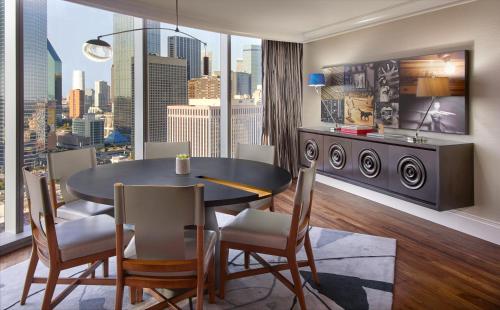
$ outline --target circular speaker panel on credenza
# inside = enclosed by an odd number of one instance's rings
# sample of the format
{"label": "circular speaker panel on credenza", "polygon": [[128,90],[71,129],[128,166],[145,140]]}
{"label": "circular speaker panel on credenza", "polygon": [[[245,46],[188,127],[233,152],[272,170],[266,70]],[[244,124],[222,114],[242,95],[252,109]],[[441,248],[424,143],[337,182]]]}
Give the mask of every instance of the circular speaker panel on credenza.
{"label": "circular speaker panel on credenza", "polygon": [[398,161],[397,170],[400,177],[400,181],[402,185],[409,189],[414,190],[420,189],[425,183],[426,179],[426,172],[425,168],[423,164],[417,157],[409,155],[405,155]]}
{"label": "circular speaker panel on credenza", "polygon": [[309,161],[317,160],[319,156],[319,147],[315,140],[311,139],[310,139],[306,141],[305,145],[304,154],[305,158]]}
{"label": "circular speaker panel on credenza", "polygon": [[377,153],[372,149],[363,149],[359,154],[358,158],[359,170],[365,177],[370,178],[374,178],[378,176],[380,172],[381,168],[381,162],[379,157]]}
{"label": "circular speaker panel on credenza", "polygon": [[330,163],[333,168],[337,170],[340,170],[344,168],[346,163],[346,154],[345,150],[342,145],[338,144],[339,143],[335,143],[330,146],[328,154],[329,160]]}

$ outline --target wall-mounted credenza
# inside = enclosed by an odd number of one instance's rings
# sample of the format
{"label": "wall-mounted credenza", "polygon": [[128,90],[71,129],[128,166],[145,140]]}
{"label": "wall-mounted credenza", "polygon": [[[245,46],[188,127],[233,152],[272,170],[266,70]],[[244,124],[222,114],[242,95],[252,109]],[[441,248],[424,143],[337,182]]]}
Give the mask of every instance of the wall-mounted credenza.
{"label": "wall-mounted credenza", "polygon": [[301,165],[308,166],[311,160],[316,160],[319,173],[383,193],[430,208],[440,211],[474,205],[474,183],[473,144],[429,139],[426,143],[417,144],[408,142],[403,138],[381,138],[343,134],[338,132],[330,132],[329,128],[323,127],[299,129],[299,148]]}

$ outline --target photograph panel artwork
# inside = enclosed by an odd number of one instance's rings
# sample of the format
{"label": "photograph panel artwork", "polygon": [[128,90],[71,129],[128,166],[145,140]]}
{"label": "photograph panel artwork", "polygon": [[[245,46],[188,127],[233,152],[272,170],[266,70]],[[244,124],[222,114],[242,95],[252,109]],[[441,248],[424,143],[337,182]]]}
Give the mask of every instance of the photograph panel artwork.
{"label": "photograph panel artwork", "polygon": [[325,76],[325,86],[321,90],[321,121],[329,123],[343,123],[344,113],[344,106],[343,102],[344,96],[344,66],[334,66],[332,67],[324,68],[323,72]]}
{"label": "photograph panel artwork", "polygon": [[373,126],[374,122],[374,98],[373,93],[369,92],[348,92],[344,98],[344,123],[350,125],[356,125]]}
{"label": "photograph panel artwork", "polygon": [[374,65],[373,63],[364,63],[366,64],[361,64],[345,65],[344,76],[344,84],[347,90],[354,91],[362,90],[369,91],[374,89],[374,80],[375,76]]}
{"label": "photograph panel artwork", "polygon": [[428,114],[423,123],[421,130],[426,131],[461,134],[467,134],[467,126],[466,77],[467,55],[466,51],[453,52],[414,57],[400,60],[400,128],[409,129],[416,129],[424,116],[431,103],[432,97],[416,97],[417,83],[419,77],[428,77],[432,76],[441,77],[448,77],[449,83],[450,96],[444,97],[438,97],[433,103]]}
{"label": "photograph panel artwork", "polygon": [[375,104],[376,122],[382,124],[386,127],[395,128],[399,128],[399,64],[398,60],[389,60],[376,63],[375,66]]}

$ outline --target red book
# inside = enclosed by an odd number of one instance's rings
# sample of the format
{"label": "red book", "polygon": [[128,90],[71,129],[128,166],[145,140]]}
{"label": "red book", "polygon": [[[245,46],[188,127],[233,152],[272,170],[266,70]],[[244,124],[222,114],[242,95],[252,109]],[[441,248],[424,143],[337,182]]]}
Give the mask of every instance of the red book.
{"label": "red book", "polygon": [[374,132],[374,128],[365,126],[344,126],[346,127],[342,127],[340,131],[345,134],[362,135],[366,135],[367,133]]}

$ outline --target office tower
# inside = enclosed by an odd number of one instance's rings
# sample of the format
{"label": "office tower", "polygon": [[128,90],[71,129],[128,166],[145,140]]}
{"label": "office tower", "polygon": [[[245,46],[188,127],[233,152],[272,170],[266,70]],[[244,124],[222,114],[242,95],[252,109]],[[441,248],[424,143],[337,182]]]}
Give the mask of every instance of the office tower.
{"label": "office tower", "polygon": [[243,72],[235,72],[235,80],[236,84],[232,84],[232,87],[235,88],[235,94],[240,96],[241,97],[245,97],[245,96],[249,97],[252,95],[251,86],[251,74]]}
{"label": "office tower", "polygon": [[46,140],[47,136],[46,127],[47,117],[46,113],[47,103],[47,92],[48,88],[47,81],[48,74],[47,47],[47,4],[46,0],[25,0],[23,3],[23,28],[24,38],[23,45],[24,85],[24,158],[25,164],[31,166],[45,163],[43,154],[46,150]]}
{"label": "office tower", "polygon": [[76,89],[85,90],[85,72],[82,70],[73,70],[73,72],[72,89]]}
{"label": "office tower", "polygon": [[244,60],[242,58],[238,58],[237,60],[236,58],[236,72],[245,72],[244,65]]}
{"label": "office tower", "polygon": [[147,87],[148,105],[148,132],[147,130],[148,141],[155,142],[160,142],[167,141],[167,106],[172,105],[183,105],[188,103],[186,78],[187,72],[187,65],[186,60],[168,57],[153,56],[151,55],[147,57],[148,75]]}
{"label": "office tower", "polygon": [[110,88],[107,82],[105,81],[95,81],[95,88],[94,107],[96,107],[102,110],[103,111],[109,111],[110,93]]}
{"label": "office tower", "polygon": [[[113,36],[113,53],[112,78],[111,84],[112,90],[113,113],[115,130],[129,137],[133,137],[134,113],[132,97],[133,93],[133,73],[132,68],[134,53],[134,33],[125,33]],[[118,14],[113,14],[113,32],[134,29],[134,17]],[[148,33],[148,39],[147,46],[148,54],[158,54],[161,49],[159,35]],[[146,25],[149,27],[160,27],[160,23],[151,21]]]}
{"label": "office tower", "polygon": [[243,49],[243,58],[244,66],[243,64],[244,72],[251,73],[251,93],[257,89],[257,86],[262,84],[261,57],[261,45],[246,45]]}
{"label": "office tower", "polygon": [[96,119],[94,114],[86,114],[81,118],[77,118],[73,120],[72,125],[72,134],[82,137],[88,138],[88,145],[97,146],[104,145],[104,119]]}
{"label": "office tower", "polygon": [[[161,36],[160,29],[151,29],[147,31],[148,53],[150,55],[155,55],[160,56],[161,54]],[[158,28],[160,27],[160,23],[155,21],[147,20],[146,21],[146,27],[149,28]]]}
{"label": "office tower", "polygon": [[84,107],[85,97],[84,91],[79,89],[74,89],[70,91],[68,98],[69,114],[69,118],[73,119],[77,118],[81,118],[85,113]]}
{"label": "office tower", "polygon": [[88,112],[89,108],[91,108],[92,107],[94,103],[94,99],[95,93],[94,89],[88,88],[86,88],[84,94],[84,114]]}
{"label": "office tower", "polygon": [[61,123],[62,117],[62,62],[60,58],[55,50],[49,40],[47,40],[48,62],[48,99],[49,103],[54,103],[55,107],[55,119],[56,125]]}
{"label": "office tower", "polygon": [[[220,100],[217,104],[211,105],[168,106],[168,142],[175,142],[190,141],[192,156],[209,157],[215,157],[220,156]],[[232,104],[231,135],[233,154],[237,143],[252,144],[260,144],[262,131],[262,105],[246,104]],[[213,100],[207,100],[206,101],[213,102]]]}
{"label": "office tower", "polygon": [[203,76],[203,77],[192,79],[188,81],[188,99],[215,99],[220,98],[220,78],[215,76]]}
{"label": "office tower", "polygon": [[177,36],[168,36],[168,56],[170,57],[186,59],[187,61],[187,78],[188,80],[200,77],[202,65],[201,60],[201,45],[200,41],[192,38]]}

